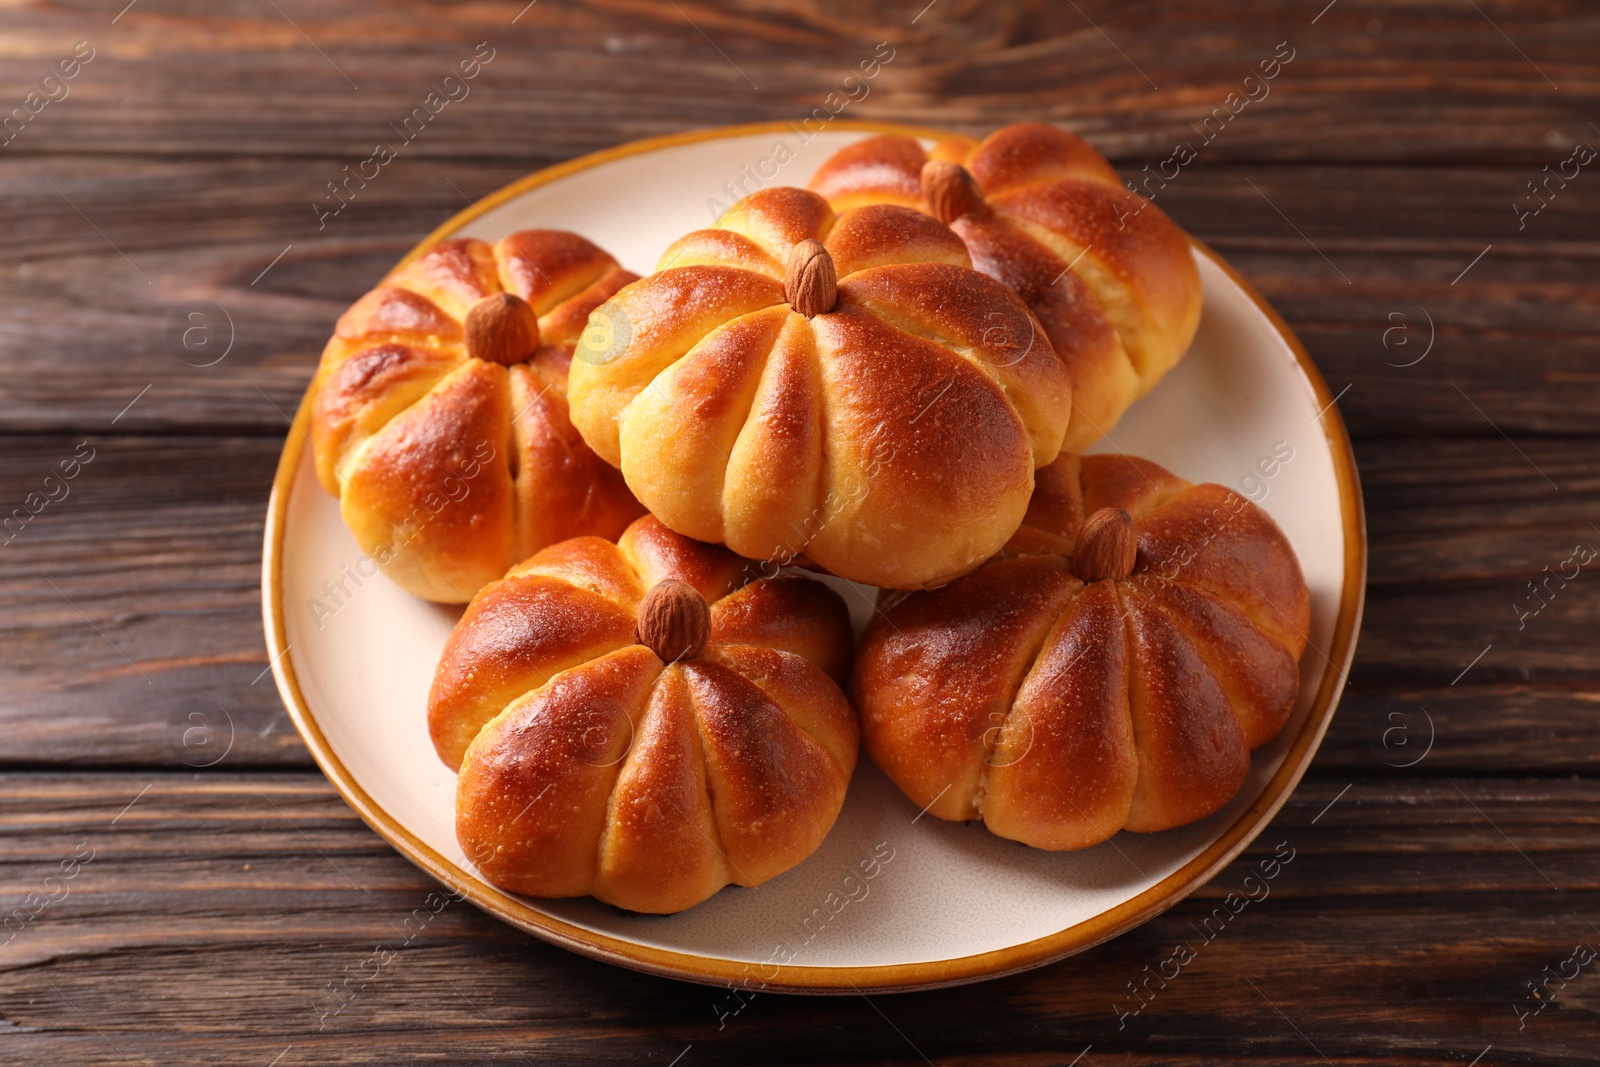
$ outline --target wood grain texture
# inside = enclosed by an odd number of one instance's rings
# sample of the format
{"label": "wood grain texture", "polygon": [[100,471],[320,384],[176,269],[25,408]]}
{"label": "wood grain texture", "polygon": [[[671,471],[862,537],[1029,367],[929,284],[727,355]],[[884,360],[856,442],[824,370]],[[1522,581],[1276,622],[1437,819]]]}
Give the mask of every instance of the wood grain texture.
{"label": "wood grain texture", "polygon": [[[0,158],[0,221],[16,239],[0,250],[1,432],[44,432],[106,426],[147,385],[151,391],[116,423],[120,432],[282,433],[338,314],[440,220],[525,172],[519,165],[399,161],[320,233],[311,204],[334,160],[85,161],[70,157]],[[1340,407],[1357,436],[1600,434],[1600,371],[1591,354],[1600,319],[1600,174],[1591,191],[1577,183],[1518,234],[1512,206],[1519,188],[1538,169],[1218,166],[1187,170],[1157,194],[1157,203],[1232,262],[1288,318],[1336,391],[1351,386]],[[192,340],[234,344],[224,359],[208,367],[212,351],[183,347],[181,304],[209,300],[226,314],[199,321],[211,331]],[[68,392],[61,389],[60,366],[88,354],[100,371]],[[102,279],[94,308],[83,308],[77,286],[83,277]],[[1494,246],[1459,282],[1451,283],[1489,244]]]}
{"label": "wood grain texture", "polygon": [[[1500,1062],[1583,1063],[1600,1007],[1592,976],[1569,983],[1552,1006],[1516,1029],[1524,983],[1595,935],[1587,926],[1600,899],[1600,858],[1592,848],[1599,797],[1592,782],[1357,780],[1318,777],[1302,786],[1269,832],[1214,883],[1139,930],[1066,962],[980,987],[913,995],[814,999],[759,995],[732,1018],[719,991],[633,974],[571,956],[515,932],[463,904],[424,903],[435,886],[370,834],[318,774],[191,774],[0,775],[0,893],[29,893],[68,854],[94,852],[60,898],[0,951],[0,1037],[18,1061],[62,1055],[86,1063],[203,1061],[264,1064],[290,1044],[300,1062],[415,1063],[448,1046],[452,1062],[665,1063],[692,1043],[696,1063],[991,1062],[1002,1047],[1021,1063],[1065,1063],[1087,1046],[1119,1062],[1318,1061],[1394,1064],[1466,1061],[1493,1043]],[[1128,988],[1182,943],[1197,957],[1136,1015]],[[1294,857],[1266,884],[1243,880],[1283,842]],[[1259,897],[1228,920],[1204,925],[1231,892]],[[129,996],[116,975],[139,974],[139,996]],[[380,945],[395,952],[383,965],[363,965]],[[402,926],[416,908],[439,909],[425,921]],[[797,1030],[817,1044],[796,1048]]]}
{"label": "wood grain texture", "polygon": [[9,9],[8,85],[20,90],[81,38],[99,51],[56,113],[49,107],[17,146],[36,153],[343,155],[382,135],[481,40],[497,51],[461,108],[413,144],[418,156],[528,158],[530,142],[560,158],[680,127],[805,116],[879,40],[892,42],[897,56],[859,106],[860,117],[894,118],[982,131],[1024,115],[1083,127],[1118,157],[1160,159],[1286,40],[1296,53],[1250,121],[1217,140],[1219,156],[1304,162],[1340,159],[1426,161],[1515,157],[1542,165],[1551,143],[1584,137],[1600,93],[1591,67],[1600,25],[1582,2],[1466,5],[1440,0],[1399,7],[1344,1],[1312,23],[1320,5],[1247,2],[1061,4],[941,0],[936,5],[782,2],[771,4],[605,0],[594,4],[489,2],[466,5],[410,0],[376,9],[358,0],[285,0],[274,7],[208,5],[189,0],[143,0],[113,28],[105,5],[50,3]]}
{"label": "wood grain texture", "polygon": [[[63,459],[95,449],[60,501],[51,503],[0,548],[0,619],[7,655],[0,663],[0,725],[8,741],[0,762],[200,766],[233,739],[226,766],[311,765],[267,676],[259,607],[259,556],[266,497],[280,444],[276,438],[83,436],[14,437],[0,456],[0,500],[19,505]],[[1505,440],[1416,439],[1359,452],[1374,557],[1360,654],[1318,766],[1370,773],[1414,757],[1432,714],[1441,738],[1426,768],[1561,775],[1600,767],[1600,722],[1593,713],[1600,674],[1599,600],[1587,589],[1587,572],[1526,619],[1535,603],[1526,585],[1566,559],[1579,542],[1599,546],[1600,476],[1566,441],[1528,441],[1525,460]],[[1566,487],[1558,493],[1529,468],[1531,460]],[[1496,646],[1457,682],[1461,670],[1491,641]]]}
{"label": "wood grain texture", "polygon": [[[262,517],[277,448],[266,439],[136,438],[87,434],[77,437],[11,439],[0,459],[11,539],[0,548],[5,656],[1,702],[6,762],[63,759],[96,764],[138,760],[200,767],[233,737],[233,759],[271,763],[287,758],[304,767],[306,756],[268,676],[259,613],[259,576]],[[53,472],[64,490],[18,530],[15,513]],[[61,462],[88,456],[73,478],[62,479]]]}
{"label": "wood grain texture", "polygon": [[[1600,977],[1589,967],[1534,1016],[1528,987],[1581,943],[1600,947],[1600,578],[1530,589],[1583,543],[1600,546],[1600,177],[1591,172],[1529,192],[1581,142],[1600,145],[1600,13],[1576,0],[1365,2],[751,2],[310,0],[217,4],[186,0],[0,0],[0,118],[83,40],[95,57],[0,150],[0,721],[0,915],[24,904],[76,849],[94,849],[65,895],[0,946],[0,1064],[613,1063],[1032,1064],[1582,1064],[1600,1047]],[[1325,373],[1356,441],[1372,543],[1367,616],[1346,694],[1310,774],[1260,841],[1192,899],[1132,932],[1064,963],[979,986],[927,994],[817,999],[759,995],[734,1017],[727,993],[623,972],[552,948],[454,903],[408,940],[403,923],[437,888],[360,822],[315,769],[263,671],[258,568],[266,495],[284,432],[335,316],[414,242],[467,202],[534,169],[625,140],[708,125],[806,117],[881,40],[895,56],[843,117],[905,121],[977,133],[1016,119],[1055,120],[1082,132],[1181,223],[1231,261],[1287,318]],[[495,57],[348,207],[321,229],[313,206],[330,178],[368,155],[482,41]],[[223,308],[234,344],[219,363],[172,340],[176,308],[199,299]],[[1297,857],[1213,942],[1197,930],[1281,840]],[[1244,106],[1209,139],[1202,124],[1283,41],[1294,52],[1264,98]],[[94,456],[23,529],[2,523],[81,449]],[[1132,990],[1183,942],[1198,955],[1136,1015]],[[1182,142],[1198,157],[1163,183],[1149,178]],[[396,957],[363,983],[378,945]]]}

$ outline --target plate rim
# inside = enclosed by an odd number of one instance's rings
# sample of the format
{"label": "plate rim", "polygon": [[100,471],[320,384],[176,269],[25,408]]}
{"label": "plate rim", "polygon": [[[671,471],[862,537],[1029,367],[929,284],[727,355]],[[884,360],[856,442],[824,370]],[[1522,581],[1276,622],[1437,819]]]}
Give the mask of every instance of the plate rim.
{"label": "plate rim", "polygon": [[[1049,964],[1096,946],[1159,915],[1208,882],[1263,832],[1303,777],[1327,730],[1349,674],[1365,602],[1367,551],[1364,505],[1352,446],[1334,397],[1306,350],[1284,320],[1230,264],[1192,235],[1192,246],[1238,286],[1293,353],[1301,373],[1323,409],[1320,419],[1334,465],[1345,545],[1344,578],[1326,671],[1301,730],[1262,793],[1195,857],[1148,889],[1104,912],[1043,937],[987,952],[941,960],[867,966],[774,965],[777,975],[752,979],[754,964],[645,945],[579,927],[539,911],[471,874],[461,878],[457,867],[406,828],[363,789],[333,750],[303,695],[288,644],[283,606],[282,555],[289,501],[308,434],[314,373],[298,408],[276,467],[266,515],[262,564],[262,611],[269,662],[280,697],[319,768],[350,807],[399,853],[478,908],[523,931],[579,954],[645,973],[714,986],[803,994],[841,994],[927,990],[992,979]],[[774,121],[697,129],[627,142],[532,172],[470,204],[429,233],[391,269],[391,274],[489,209],[555,180],[620,159],[703,141],[793,131],[793,123]],[[836,120],[829,128],[870,133],[894,133],[928,140],[956,136],[947,130],[890,122]]]}

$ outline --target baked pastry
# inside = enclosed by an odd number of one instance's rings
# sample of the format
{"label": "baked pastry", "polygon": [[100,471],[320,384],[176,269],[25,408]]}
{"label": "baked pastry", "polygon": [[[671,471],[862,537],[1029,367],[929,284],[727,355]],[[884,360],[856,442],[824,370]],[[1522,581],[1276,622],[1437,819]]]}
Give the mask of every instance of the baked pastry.
{"label": "baked pastry", "polygon": [[735,203],[712,228],[689,234],[667,250],[656,273],[625,288],[597,311],[573,362],[570,391],[573,422],[598,454],[619,466],[636,496],[671,529],[756,559],[807,563],[853,580],[899,589],[937,585],[968,571],[1001,547],[1023,518],[1036,467],[1055,458],[1070,410],[1068,377],[1031,312],[1009,289],[970,269],[966,249],[952,231],[926,214],[898,206],[873,206],[837,215],[816,193],[776,186]]}
{"label": "baked pastry", "polygon": [[1244,783],[1252,751],[1278,735],[1294,706],[1309,623],[1309,596],[1298,562],[1285,536],[1265,512],[1232,490],[1213,484],[1192,485],[1149,461],[1117,456],[1063,454],[1040,478],[1025,524],[1000,556],[943,589],[891,598],[863,636],[851,685],[868,753],[913,803],[942,820],[980,819],[997,835],[1049,850],[1080,849],[1102,842],[1120,830],[1159,831],[1197,820],[1223,806]]}
{"label": "baked pastry", "polygon": [[874,136],[845,147],[823,164],[809,184],[840,210],[878,202],[923,209],[951,226],[966,242],[974,267],[1015,289],[1039,318],[1070,372],[1074,407],[1063,449],[1078,451],[1104,436],[1133,402],[1148,391],[1184,356],[1198,325],[1203,295],[1187,235],[1151,202],[1128,190],[1110,164],[1080,137],[1051,125],[1032,123],[1002,127],[980,142],[964,138],[942,141],[926,152],[916,139],[897,135]]}
{"label": "baked pastry", "polygon": [[440,758],[459,771],[456,816],[457,840],[487,880],[510,891],[541,897],[591,896],[632,911],[668,914],[702,902],[728,883],[755,886],[797,865],[818,848],[840,811],[858,751],[858,722],[840,687],[848,674],[852,643],[847,611],[836,593],[805,577],[751,579],[752,567],[724,548],[691,541],[647,515],[631,525],[617,543],[584,536],[546,548],[479,593],[453,631],[439,663],[429,700],[429,728]]}
{"label": "baked pastry", "polygon": [[601,249],[573,233],[525,229],[492,245],[473,238],[448,239],[394,273],[342,315],[317,371],[310,429],[318,478],[340,501],[342,515],[361,548],[389,577],[414,594],[440,602],[465,602],[482,586],[543,546],[583,533],[615,538],[642,510],[616,471],[593,454],[570,423],[566,400],[566,366],[591,311],[634,278]]}

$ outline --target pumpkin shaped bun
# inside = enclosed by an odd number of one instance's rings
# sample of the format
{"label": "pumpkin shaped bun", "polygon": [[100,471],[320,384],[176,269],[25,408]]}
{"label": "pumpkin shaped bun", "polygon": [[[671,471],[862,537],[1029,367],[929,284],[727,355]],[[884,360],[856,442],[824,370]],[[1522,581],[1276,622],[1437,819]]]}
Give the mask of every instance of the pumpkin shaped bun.
{"label": "pumpkin shaped bun", "polygon": [[570,391],[573,422],[599,456],[619,465],[632,492],[666,525],[692,538],[719,543],[753,559],[805,562],[846,578],[885,587],[916,588],[941,584],[975,567],[1002,546],[1025,514],[1035,468],[1056,458],[1070,413],[1068,376],[1032,313],[1010,289],[973,270],[961,239],[929,214],[883,204],[836,214],[821,195],[779,186],[759,191],[730,207],[713,227],[687,235],[666,251],[656,273],[630,285],[597,310],[573,361]]}
{"label": "pumpkin shaped bun", "polygon": [[1041,473],[1026,522],[1001,555],[943,589],[891,598],[863,636],[851,685],[868,753],[914,804],[944,820],[981,819],[993,833],[1047,850],[1084,849],[1122,830],[1159,831],[1195,821],[1221,808],[1244,783],[1252,751],[1278,735],[1294,707],[1309,624],[1309,596],[1298,562],[1285,536],[1265,512],[1235,492],[1215,484],[1192,485],[1147,460],[1065,454]]}
{"label": "pumpkin shaped bun", "polygon": [[583,536],[544,549],[475,596],[447,642],[429,698],[429,728],[440,758],[459,771],[456,808],[457,840],[485,878],[506,890],[541,897],[591,896],[631,911],[668,914],[700,903],[729,883],[753,887],[789,869],[816,851],[840,811],[858,752],[858,722],[839,685],[848,675],[852,643],[847,611],[838,596],[819,582],[794,576],[752,579],[753,566],[724,548],[692,541],[645,515],[615,542]]}
{"label": "pumpkin shaped bun", "polygon": [[460,603],[539,548],[583,533],[615,538],[642,510],[614,469],[593,454],[569,421],[566,398],[567,364],[590,312],[636,276],[622,269],[608,254],[574,233],[527,229],[491,245],[473,238],[446,239],[395,272],[344,313],[325,349],[314,384],[311,435],[319,481],[340,500],[341,512],[362,550],[404,589],[433,601]]}
{"label": "pumpkin shaped bun", "polygon": [[841,211],[866,204],[894,204],[920,209],[949,224],[965,243],[975,268],[1016,290],[1040,320],[1070,372],[1074,410],[1063,448],[1079,451],[1105,435],[1134,401],[1150,390],[1184,355],[1197,329],[1202,303],[1201,285],[1187,235],[1149,201],[1128,190],[1108,162],[1079,136],[1053,126],[1032,122],[1004,127],[980,142],[962,138],[942,141],[926,152],[916,139],[898,135],[873,136],[845,147],[823,164],[809,184]]}

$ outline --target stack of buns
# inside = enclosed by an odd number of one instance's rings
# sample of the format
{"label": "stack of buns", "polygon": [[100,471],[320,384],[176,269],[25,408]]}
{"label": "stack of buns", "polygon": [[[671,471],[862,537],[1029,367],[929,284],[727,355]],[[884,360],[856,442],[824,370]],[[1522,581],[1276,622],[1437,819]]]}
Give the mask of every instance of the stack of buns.
{"label": "stack of buns", "polygon": [[[558,231],[522,231],[500,241],[447,240],[396,273],[342,316],[313,386],[317,469],[363,550],[410,592],[467,606],[442,655],[427,708],[437,753],[458,773],[456,835],[468,859],[490,883],[534,897],[591,896],[634,912],[679,912],[731,885],[758,886],[811,856],[839,816],[860,744],[917,807],[1042,849],[1085,849],[1121,830],[1164,830],[1216,812],[1243,784],[1252,752],[1280,732],[1296,699],[1310,603],[1293,549],[1263,510],[1218,485],[1193,485],[1145,460],[1079,455],[1183,357],[1198,327],[1202,292],[1188,238],[1075,135],[1033,123],[932,146],[895,136],[865,138],[827,160],[807,188],[763,188],[667,249],[654,273],[638,279],[585,239]],[[813,573],[878,587],[877,617],[856,643],[842,599]]]}

